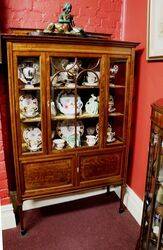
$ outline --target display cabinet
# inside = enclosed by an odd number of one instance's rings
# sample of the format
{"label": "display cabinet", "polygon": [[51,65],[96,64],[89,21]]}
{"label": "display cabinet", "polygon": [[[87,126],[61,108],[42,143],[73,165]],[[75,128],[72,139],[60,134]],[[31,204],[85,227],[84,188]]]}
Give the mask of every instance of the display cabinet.
{"label": "display cabinet", "polygon": [[142,220],[141,231],[140,238],[138,244],[140,249],[150,250],[155,249],[159,250],[163,249],[163,236],[162,238],[163,230],[163,99],[160,99],[152,105],[151,122],[151,130],[149,150],[148,165],[146,183],[144,204]]}
{"label": "display cabinet", "polygon": [[133,89],[134,67],[135,47],[139,44],[131,42],[113,41],[107,38],[80,37],[52,35],[34,36],[19,32],[19,34],[9,34],[3,35],[3,43],[7,45],[8,65],[9,93],[12,131],[12,136],[17,188],[17,197],[20,214],[22,234],[24,229],[22,205],[24,200],[77,192],[92,188],[121,185],[120,211],[124,211],[123,200],[126,184],[126,174],[127,170],[130,138]]}

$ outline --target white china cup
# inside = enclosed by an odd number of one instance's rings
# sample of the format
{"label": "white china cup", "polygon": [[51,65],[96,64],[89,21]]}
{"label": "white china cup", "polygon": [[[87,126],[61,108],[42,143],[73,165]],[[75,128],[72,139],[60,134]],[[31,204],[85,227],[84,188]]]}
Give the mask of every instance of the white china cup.
{"label": "white china cup", "polygon": [[98,139],[97,138],[95,135],[87,135],[86,138],[87,138],[86,143],[87,141],[88,146],[94,146],[96,143]]}
{"label": "white china cup", "polygon": [[61,139],[54,139],[53,142],[53,147],[55,147],[55,149],[59,150],[63,149],[63,148],[65,144],[65,140]]}

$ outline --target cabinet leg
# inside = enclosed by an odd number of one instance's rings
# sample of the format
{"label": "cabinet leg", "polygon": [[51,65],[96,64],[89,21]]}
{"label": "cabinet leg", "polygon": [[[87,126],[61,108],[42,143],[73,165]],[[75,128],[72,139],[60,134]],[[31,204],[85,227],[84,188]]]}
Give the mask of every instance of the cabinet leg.
{"label": "cabinet leg", "polygon": [[24,216],[22,208],[22,204],[20,205],[19,206],[19,214],[20,228],[21,235],[24,236],[26,234],[26,230],[24,226]]}
{"label": "cabinet leg", "polygon": [[119,213],[123,213],[125,210],[125,206],[123,202],[125,193],[126,191],[126,184],[123,184],[121,187],[120,201]]}
{"label": "cabinet leg", "polygon": [[110,186],[107,186],[107,194],[111,193],[110,192]]}

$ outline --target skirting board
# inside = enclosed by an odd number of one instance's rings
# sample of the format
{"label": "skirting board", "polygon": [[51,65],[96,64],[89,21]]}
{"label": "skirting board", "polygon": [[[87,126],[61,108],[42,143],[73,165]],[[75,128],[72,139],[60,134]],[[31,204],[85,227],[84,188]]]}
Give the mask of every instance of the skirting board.
{"label": "skirting board", "polygon": [[2,219],[1,217],[2,221],[2,230],[8,229],[16,227],[15,214],[14,216],[13,208],[12,204],[8,204],[10,205],[5,205],[1,206],[1,211]]}
{"label": "skirting board", "polygon": [[[29,200],[24,202],[23,205],[23,209],[24,211],[36,208],[52,205],[61,203],[71,201],[88,197],[105,193],[107,191],[106,188],[102,188],[91,191],[79,193],[80,194],[66,195],[55,198],[44,199],[36,200]],[[135,193],[131,188],[127,186],[127,190],[125,195],[124,202],[125,205],[131,214],[135,219],[138,223],[139,225],[141,224],[141,220],[143,207],[143,202]],[[11,205],[2,206],[2,230],[12,228],[16,226],[12,205],[10,204]],[[120,187],[115,187],[117,188],[112,188],[111,191],[115,191],[118,196],[120,196]]]}

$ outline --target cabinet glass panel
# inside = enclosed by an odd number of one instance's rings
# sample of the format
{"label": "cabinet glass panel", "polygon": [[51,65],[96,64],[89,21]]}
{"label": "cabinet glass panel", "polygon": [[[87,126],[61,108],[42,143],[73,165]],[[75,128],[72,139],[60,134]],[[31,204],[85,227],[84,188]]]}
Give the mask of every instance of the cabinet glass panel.
{"label": "cabinet glass panel", "polygon": [[21,56],[23,57],[18,57],[18,82],[19,104],[20,117],[21,131],[21,137],[22,151],[23,153],[28,152],[38,152],[42,151],[42,139],[41,116],[41,107],[40,84],[40,66],[39,57],[25,57]]}
{"label": "cabinet glass panel", "polygon": [[148,173],[146,187],[146,193],[143,218],[144,219],[143,226],[144,228],[142,237],[143,239],[143,249],[161,249],[156,247],[158,244],[158,238],[160,243],[163,248],[162,224],[163,216],[163,139],[161,138],[159,133],[160,129],[156,126],[152,126],[150,143],[148,169]]}
{"label": "cabinet glass panel", "polygon": [[125,101],[126,79],[127,59],[119,58],[110,58],[109,74],[110,78],[109,77],[108,92],[108,120],[107,135],[106,139],[108,145],[118,143],[122,143],[124,140],[124,123],[125,105]]}
{"label": "cabinet glass panel", "polygon": [[94,147],[98,145],[98,135],[99,111],[99,90],[100,68],[100,58],[84,57],[80,58],[74,57],[59,58],[57,57],[50,57],[50,79],[51,89],[50,93],[51,109],[51,130],[52,148],[54,151],[61,150],[70,149],[78,147]]}

